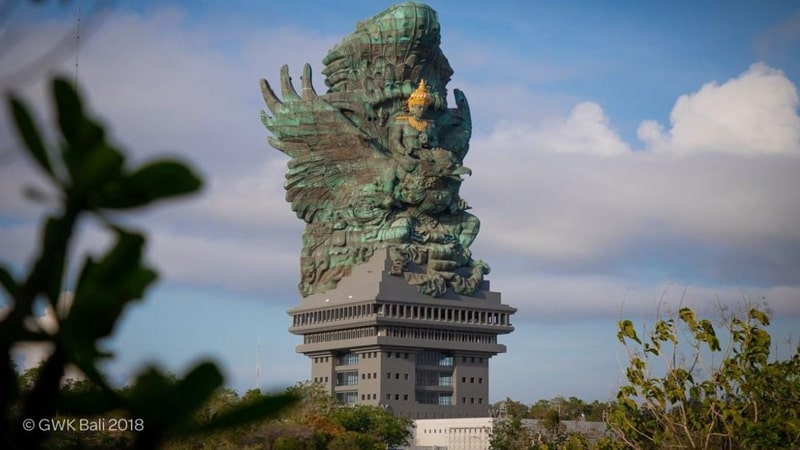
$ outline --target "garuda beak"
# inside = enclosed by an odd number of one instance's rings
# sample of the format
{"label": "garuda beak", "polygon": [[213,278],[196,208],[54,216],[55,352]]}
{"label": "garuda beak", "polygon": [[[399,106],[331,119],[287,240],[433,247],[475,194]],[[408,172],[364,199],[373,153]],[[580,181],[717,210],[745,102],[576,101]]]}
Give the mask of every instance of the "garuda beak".
{"label": "garuda beak", "polygon": [[459,181],[463,181],[461,175],[467,174],[471,176],[472,172],[470,168],[463,166],[459,166],[458,168],[454,169],[448,177],[455,180]]}

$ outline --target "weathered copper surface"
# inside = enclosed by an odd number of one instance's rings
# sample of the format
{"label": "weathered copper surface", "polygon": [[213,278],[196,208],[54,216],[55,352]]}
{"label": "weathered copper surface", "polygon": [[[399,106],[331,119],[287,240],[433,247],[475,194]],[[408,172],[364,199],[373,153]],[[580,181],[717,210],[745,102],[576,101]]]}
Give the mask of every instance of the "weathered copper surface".
{"label": "weathered copper surface", "polygon": [[310,65],[304,67],[299,94],[293,85],[286,65],[280,69],[281,99],[275,94],[267,81],[261,80],[262,95],[271,114],[261,111],[262,122],[273,135],[269,144],[291,157],[286,175],[286,197],[299,218],[306,222],[301,259],[301,281],[298,287],[304,296],[334,288],[357,265],[366,262],[378,248],[389,248],[394,262],[391,273],[402,276],[426,295],[441,296],[448,289],[463,295],[473,294],[490,268],[484,261],[473,259],[469,249],[479,230],[479,219],[466,211],[471,207],[458,195],[463,175],[472,172],[462,164],[471,134],[471,118],[466,98],[460,90],[454,90],[455,108],[448,108],[445,89],[453,72],[441,50],[437,13],[427,5],[411,2],[396,5],[361,23],[324,57],[327,93],[318,96],[312,85]]}

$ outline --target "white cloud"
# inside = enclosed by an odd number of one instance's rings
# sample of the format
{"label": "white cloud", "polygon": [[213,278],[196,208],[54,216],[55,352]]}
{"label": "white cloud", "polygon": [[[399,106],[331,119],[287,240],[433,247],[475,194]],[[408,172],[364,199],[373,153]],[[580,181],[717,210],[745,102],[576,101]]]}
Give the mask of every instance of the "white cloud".
{"label": "white cloud", "polygon": [[621,277],[584,275],[557,275],[541,273],[512,275],[502,274],[492,277],[492,288],[501,291],[504,301],[518,308],[515,321],[538,322],[594,320],[599,319],[611,324],[618,317],[652,319],[659,309],[663,312],[674,311],[683,306],[691,307],[701,314],[713,316],[723,307],[739,313],[747,306],[766,307],[777,317],[800,317],[800,286],[778,286],[763,288],[733,285],[723,286],[664,282],[645,284],[632,280],[626,280]]}
{"label": "white cloud", "polygon": [[537,152],[520,139],[514,144],[492,137],[474,143],[468,164],[475,174],[464,183],[462,195],[473,207],[483,226],[476,242],[475,255],[491,263],[495,260],[521,260],[525,266],[538,270],[636,275],[631,266],[642,265],[641,272],[656,270],[667,276],[691,276],[693,280],[706,277],[723,282],[800,283],[792,268],[800,264],[800,230],[794,225],[800,221],[800,206],[794,196],[800,189],[800,159],[788,156],[757,159],[746,159],[731,155],[708,154],[678,159],[665,154],[631,153],[610,158],[604,156]]}
{"label": "white cloud", "polygon": [[536,153],[541,152],[568,153],[577,153],[597,155],[618,155],[631,151],[610,126],[610,120],[598,104],[586,101],[575,105],[566,118],[545,118],[540,125],[523,124],[518,122],[501,122],[491,133],[491,145],[508,148],[513,147],[517,148],[514,152]]}
{"label": "white cloud", "polygon": [[565,121],[551,125],[545,130],[541,132],[541,144],[544,150],[611,155],[629,153],[629,148],[610,127],[610,121],[598,104],[591,102],[582,102],[575,106]]}
{"label": "white cloud", "polygon": [[720,85],[715,82],[706,83],[698,92],[681,96],[677,101],[670,115],[671,127],[666,131],[661,124],[650,120],[641,122],[637,135],[646,145],[646,150],[682,154],[688,154],[700,152],[714,152],[738,154],[770,154],[787,153],[800,154],[800,117],[796,112],[800,104],[796,87],[783,73],[762,63],[756,63],[738,77],[731,79]]}
{"label": "white cloud", "polygon": [[237,292],[277,293],[276,286],[281,286],[290,291],[296,284],[290,280],[299,280],[299,265],[297,256],[300,250],[300,238],[299,233],[294,240],[286,239],[270,235],[266,230],[261,238],[248,237],[244,239],[235,235],[210,236],[158,230],[150,235],[149,255],[156,267],[168,281],[221,289],[228,289]]}
{"label": "white cloud", "polygon": [[[475,136],[467,163],[474,171],[474,176],[465,182],[462,192],[484,224],[475,247],[491,254],[475,254],[491,263],[493,258],[518,260],[534,270],[638,276],[644,273],[695,280],[712,278],[715,282],[800,283],[791,268],[800,264],[800,232],[795,225],[800,219],[800,208],[793,194],[800,189],[800,142],[791,142],[797,96],[795,86],[779,72],[757,63],[741,76],[720,86],[706,85],[699,93],[681,97],[672,116],[677,119],[672,135],[652,131],[652,139],[662,139],[654,151],[631,151],[609,126],[609,120],[598,105],[588,102],[578,104],[567,117],[546,120],[539,124],[500,123],[491,133]],[[766,147],[782,153],[760,158],[744,158],[727,150],[723,152],[698,152],[699,146],[689,143],[687,127],[702,120],[687,113],[723,116],[740,135],[751,153]],[[707,143],[721,143],[732,139],[726,127],[699,127],[697,137]],[[785,122],[782,135],[772,125]],[[770,146],[758,142],[781,142]]]}

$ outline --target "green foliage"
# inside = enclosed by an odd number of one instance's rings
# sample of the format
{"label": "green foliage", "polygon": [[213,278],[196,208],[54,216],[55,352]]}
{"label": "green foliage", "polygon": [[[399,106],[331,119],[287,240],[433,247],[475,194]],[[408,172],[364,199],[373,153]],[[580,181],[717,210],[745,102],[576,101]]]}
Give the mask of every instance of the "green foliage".
{"label": "green foliage", "polygon": [[385,445],[382,445],[379,440],[369,434],[350,431],[348,431],[332,439],[326,448],[329,450],[381,450],[386,448]]}
{"label": "green foliage", "polygon": [[[627,384],[620,388],[617,399],[619,404],[610,412],[608,423],[615,435],[630,448],[645,449],[667,448],[722,449],[787,449],[800,447],[800,347],[787,361],[771,358],[771,338],[765,327],[770,323],[767,314],[759,309],[750,309],[744,317],[730,316],[723,321],[728,336],[721,341],[711,320],[697,318],[693,309],[681,308],[676,316],[658,320],[645,341],[638,338],[630,321],[620,321],[618,336],[628,350]],[[663,367],[660,376],[652,373]]]}
{"label": "green foliage", "polygon": [[382,443],[384,447],[394,447],[407,445],[411,434],[412,419],[397,417],[385,409],[375,406],[355,405],[336,409],[333,414],[333,420],[342,426],[346,431],[359,433],[374,438],[377,443]]}
{"label": "green foliage", "polygon": [[489,442],[491,450],[525,450],[533,448],[534,437],[530,430],[523,425],[520,417],[513,417],[509,419],[503,419],[496,422],[490,434],[490,438]]}
{"label": "green foliage", "polygon": [[496,402],[491,408],[494,414],[502,417],[521,418],[529,417],[529,408],[521,402],[515,401],[507,397],[507,399]]}
{"label": "green foliage", "polygon": [[215,420],[217,413],[232,417],[235,411],[282,397],[270,397],[257,390],[250,390],[240,398],[232,391],[219,388],[196,413],[197,423],[207,431],[202,434],[184,435],[169,440],[165,447],[169,449],[211,448],[257,448],[319,450],[335,448],[368,450],[392,448],[407,445],[411,434],[412,420],[401,418],[382,408],[361,405],[351,406],[338,404],[333,397],[316,383],[300,382],[286,389],[285,396],[300,399],[281,412],[280,416],[223,429],[209,427]]}
{"label": "green foliage", "polygon": [[554,410],[548,410],[541,422],[541,425],[550,433],[556,433],[559,431],[561,422],[559,412]]}
{"label": "green foliage", "polygon": [[[106,140],[104,128],[97,119],[86,113],[79,95],[66,80],[57,79],[51,84],[59,129],[60,149],[48,147],[25,104],[12,95],[8,103],[24,148],[56,192],[60,205],[56,212],[45,219],[37,258],[28,274],[17,280],[8,268],[0,267],[0,282],[10,302],[10,310],[0,324],[0,448],[37,448],[45,445],[74,447],[100,443],[68,442],[69,435],[54,443],[54,434],[39,430],[25,431],[22,426],[23,419],[44,419],[56,417],[98,416],[112,412],[120,416],[141,420],[142,427],[133,434],[136,448],[154,448],[170,434],[194,433],[243,423],[276,414],[295,399],[291,394],[261,399],[212,418],[199,428],[195,414],[222,385],[222,376],[215,364],[203,362],[191,369],[183,378],[177,379],[154,368],[145,368],[132,387],[124,392],[113,390],[99,368],[100,363],[111,356],[99,350],[98,342],[111,335],[124,312],[131,304],[141,299],[157,277],[157,273],[142,262],[146,236],[111,219],[124,210],[148,206],[160,201],[196,192],[202,181],[181,162],[166,160],[153,161],[138,167],[129,167],[123,152]],[[93,219],[112,234],[114,241],[104,255],[86,258],[79,270],[71,306],[62,303],[70,244],[75,231],[84,219]],[[12,359],[12,347],[23,342],[49,343],[54,350],[36,371],[18,378]],[[56,331],[29,328],[26,324],[34,318],[34,308],[41,300],[58,312]],[[84,385],[61,386],[66,367],[76,367],[86,378]],[[117,439],[112,446],[125,445],[125,440]],[[106,449],[112,447],[111,442],[102,442]]]}

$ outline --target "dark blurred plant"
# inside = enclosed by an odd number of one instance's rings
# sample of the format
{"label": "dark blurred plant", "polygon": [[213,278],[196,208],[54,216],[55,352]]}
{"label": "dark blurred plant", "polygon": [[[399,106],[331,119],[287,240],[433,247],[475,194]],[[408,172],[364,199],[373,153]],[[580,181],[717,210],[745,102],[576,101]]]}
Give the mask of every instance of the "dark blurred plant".
{"label": "dark blurred plant", "polygon": [[[157,273],[141,262],[146,237],[140,232],[129,228],[116,218],[118,213],[144,207],[159,201],[193,193],[201,188],[201,180],[194,172],[178,161],[166,160],[153,161],[138,167],[127,167],[124,153],[107,141],[103,126],[85,112],[79,95],[67,80],[57,79],[51,83],[59,130],[60,149],[56,151],[48,146],[26,105],[13,95],[9,96],[10,111],[25,150],[57,193],[60,205],[55,213],[45,218],[41,234],[38,255],[28,273],[17,279],[7,267],[0,267],[0,283],[10,301],[10,309],[0,323],[0,448],[39,448],[49,435],[38,428],[27,432],[23,427],[23,419],[39,420],[57,416],[96,416],[115,411],[135,420],[135,448],[155,448],[168,436],[214,430],[276,415],[295,400],[293,395],[266,396],[217,416],[199,426],[193,418],[198,410],[224,382],[220,370],[212,362],[203,362],[190,369],[183,378],[175,379],[155,368],[145,368],[125,395],[110,386],[99,367],[101,361],[112,356],[101,351],[98,345],[101,340],[110,336],[126,308],[143,297],[147,288],[157,279]],[[108,251],[100,257],[86,257],[72,288],[73,300],[68,309],[58,302],[64,292],[70,246],[75,230],[83,219],[94,219],[115,237]],[[26,342],[49,344],[52,349],[28,389],[21,390],[12,358],[13,346]],[[96,389],[63,391],[61,384],[67,366],[76,367]],[[52,331],[29,327],[42,300],[56,312],[57,328]]]}

